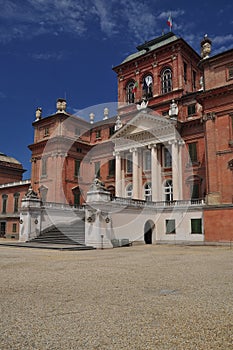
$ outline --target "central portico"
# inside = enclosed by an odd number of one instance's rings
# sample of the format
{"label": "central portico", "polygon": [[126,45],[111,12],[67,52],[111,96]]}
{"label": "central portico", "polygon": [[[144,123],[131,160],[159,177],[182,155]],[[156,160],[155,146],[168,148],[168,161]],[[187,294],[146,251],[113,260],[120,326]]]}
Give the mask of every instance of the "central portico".
{"label": "central portico", "polygon": [[166,201],[179,200],[183,199],[182,194],[182,147],[184,143],[176,129],[174,121],[158,115],[145,109],[142,111],[138,112],[136,116],[113,135],[112,140],[115,145],[114,152],[116,163],[115,171],[116,187],[116,197],[127,197],[150,201]]}

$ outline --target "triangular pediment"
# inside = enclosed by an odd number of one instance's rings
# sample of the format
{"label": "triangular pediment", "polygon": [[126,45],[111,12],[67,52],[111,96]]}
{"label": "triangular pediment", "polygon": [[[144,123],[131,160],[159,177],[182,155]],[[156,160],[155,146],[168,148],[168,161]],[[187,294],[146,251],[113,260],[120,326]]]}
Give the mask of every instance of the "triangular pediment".
{"label": "triangular pediment", "polygon": [[153,114],[144,112],[140,112],[126,124],[113,135],[111,139],[115,144],[115,146],[121,148],[134,147],[137,142],[141,143],[141,145],[153,143],[162,143],[175,138],[176,132],[175,126],[171,121],[164,117],[157,114]]}

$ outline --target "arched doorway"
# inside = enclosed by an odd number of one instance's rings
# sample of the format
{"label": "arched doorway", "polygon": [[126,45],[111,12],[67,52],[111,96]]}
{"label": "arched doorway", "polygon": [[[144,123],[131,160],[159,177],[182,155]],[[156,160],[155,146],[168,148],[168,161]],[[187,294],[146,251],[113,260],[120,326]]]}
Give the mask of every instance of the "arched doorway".
{"label": "arched doorway", "polygon": [[149,220],[145,223],[144,228],[144,240],[145,244],[152,244],[152,238],[153,230],[155,226],[153,221],[151,220]]}

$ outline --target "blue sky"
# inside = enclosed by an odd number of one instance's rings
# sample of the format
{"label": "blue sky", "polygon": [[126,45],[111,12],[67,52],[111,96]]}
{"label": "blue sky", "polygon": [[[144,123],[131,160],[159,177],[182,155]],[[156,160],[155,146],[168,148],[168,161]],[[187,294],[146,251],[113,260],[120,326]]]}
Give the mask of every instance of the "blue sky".
{"label": "blue sky", "polygon": [[[0,83],[1,124],[0,133],[0,151],[18,159],[28,171],[23,178],[30,178],[30,152],[26,147],[33,142],[33,132],[32,123],[35,119],[35,111],[37,106],[42,107],[44,116],[54,113],[57,97],[67,98],[67,110],[70,114],[84,109],[81,114],[88,117],[92,105],[103,104],[103,108],[110,103],[117,101],[117,83],[116,74],[112,71],[112,67],[118,65],[127,55],[136,51],[136,46],[144,42],[169,31],[169,27],[166,22],[171,11],[173,22],[172,32],[182,37],[199,53],[201,40],[206,32],[213,42],[213,54],[233,48],[233,8],[232,1],[223,0],[217,4],[210,0],[190,2],[185,1],[149,0],[140,1],[110,0],[0,0],[1,9],[0,14]],[[84,113],[87,107],[89,112]]]}

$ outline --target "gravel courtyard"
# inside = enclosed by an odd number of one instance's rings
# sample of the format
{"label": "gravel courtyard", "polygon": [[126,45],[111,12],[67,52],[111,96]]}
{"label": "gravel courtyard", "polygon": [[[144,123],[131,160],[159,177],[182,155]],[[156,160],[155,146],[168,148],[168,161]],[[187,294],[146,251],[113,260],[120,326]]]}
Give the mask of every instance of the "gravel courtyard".
{"label": "gravel courtyard", "polygon": [[22,248],[0,247],[1,267],[0,273],[1,289],[1,317],[0,350],[55,349],[69,350],[118,349],[193,350],[229,350],[233,349],[233,250],[228,247],[190,247],[145,245],[141,246],[118,248],[109,250],[77,251],[57,251]]}

